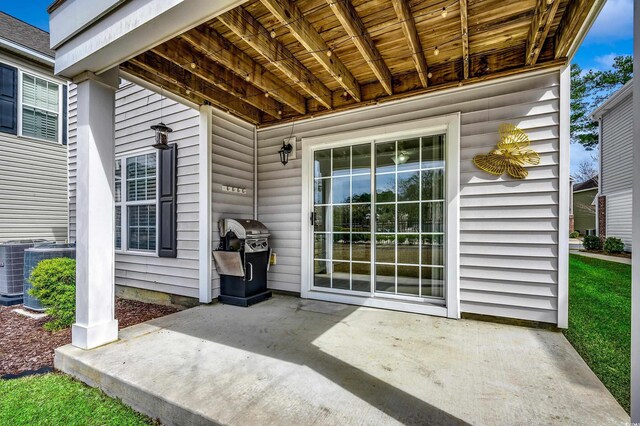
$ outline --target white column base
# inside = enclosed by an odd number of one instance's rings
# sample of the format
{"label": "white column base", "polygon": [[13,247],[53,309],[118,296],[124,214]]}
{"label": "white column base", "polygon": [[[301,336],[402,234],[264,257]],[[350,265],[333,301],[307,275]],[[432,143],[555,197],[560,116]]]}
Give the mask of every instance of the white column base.
{"label": "white column base", "polygon": [[107,322],[90,326],[79,324],[73,324],[72,329],[72,345],[85,350],[91,349],[116,341],[118,338],[118,320],[112,320]]}

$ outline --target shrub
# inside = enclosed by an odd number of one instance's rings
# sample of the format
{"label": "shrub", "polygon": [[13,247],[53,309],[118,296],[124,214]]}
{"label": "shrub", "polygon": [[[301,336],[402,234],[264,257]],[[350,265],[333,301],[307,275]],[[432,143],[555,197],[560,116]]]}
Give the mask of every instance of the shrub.
{"label": "shrub", "polygon": [[570,232],[569,237],[572,238],[578,238],[580,235],[578,231],[572,231],[574,232]]}
{"label": "shrub", "polygon": [[43,259],[33,270],[30,277],[30,281],[33,287],[30,291],[31,295],[39,299],[42,304],[46,307],[46,312],[52,319],[44,325],[46,330],[54,331],[66,328],[72,325],[75,319],[75,312],[76,260],[67,258]]}
{"label": "shrub", "polygon": [[607,253],[615,254],[620,253],[624,251],[624,245],[623,241],[619,238],[613,237],[608,237],[605,241],[603,249]]}
{"label": "shrub", "polygon": [[583,241],[583,245],[585,249],[590,251],[595,250],[599,250],[602,248],[602,244],[600,239],[598,236],[592,235],[587,235],[589,236],[585,236]]}

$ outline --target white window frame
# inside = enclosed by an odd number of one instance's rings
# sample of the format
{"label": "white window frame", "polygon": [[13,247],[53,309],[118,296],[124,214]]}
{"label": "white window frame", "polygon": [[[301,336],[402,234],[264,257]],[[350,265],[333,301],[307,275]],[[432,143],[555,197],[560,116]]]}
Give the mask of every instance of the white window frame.
{"label": "white window frame", "polygon": [[[302,276],[301,297],[357,305],[375,307],[456,318],[460,318],[459,251],[459,238],[460,230],[459,217],[460,179],[459,175],[460,163],[460,112],[447,115],[348,132],[344,132],[309,138],[303,138],[302,184]],[[445,267],[446,285],[444,307],[433,303],[407,300],[399,297],[376,295],[367,296],[351,294],[345,292],[319,291],[313,288],[313,228],[310,224],[310,216],[313,206],[313,151],[320,149],[374,142],[423,136],[438,131],[446,134],[445,157],[446,188]]]}
{"label": "white window frame", "polygon": [[[159,192],[159,160],[158,151],[154,149],[144,149],[132,151],[115,156],[115,161],[121,161],[121,202],[114,202],[114,219],[115,217],[115,207],[121,206],[121,249],[115,248],[115,252],[119,254],[130,254],[143,256],[158,257],[157,249],[159,242],[159,216],[158,212]],[[143,205],[149,205],[153,204],[151,200],[137,201],[127,201],[126,186],[126,159],[148,154],[156,154],[156,193],[155,197],[156,215],[155,227],[156,231],[156,247],[152,250],[128,249],[128,206]],[[115,166],[114,168],[114,189],[115,187]]]}
{"label": "white window frame", "polygon": [[[63,100],[64,84],[58,82],[39,73],[18,68],[18,89],[17,112],[17,135],[22,138],[35,140],[51,143],[63,144],[63,123],[64,105]],[[56,141],[45,139],[23,134],[23,82],[25,74],[32,77],[41,79],[58,86],[58,111],[43,109],[44,111],[56,113],[58,114],[57,133],[58,137]]]}

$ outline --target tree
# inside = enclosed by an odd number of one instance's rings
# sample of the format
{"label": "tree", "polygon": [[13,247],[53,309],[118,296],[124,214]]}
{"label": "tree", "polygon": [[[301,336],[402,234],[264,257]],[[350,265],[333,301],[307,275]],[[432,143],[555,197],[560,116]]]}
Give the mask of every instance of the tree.
{"label": "tree", "polygon": [[576,183],[580,183],[585,182],[591,179],[598,178],[598,171],[594,165],[595,157],[590,160],[583,160],[578,166],[577,171],[573,172],[573,177]]}
{"label": "tree", "polygon": [[595,70],[583,71],[578,64],[571,64],[571,142],[581,144],[588,150],[592,150],[598,143],[598,124],[590,119],[589,115],[616,90],[632,78],[633,68],[633,56],[616,56],[610,70],[603,71]]}

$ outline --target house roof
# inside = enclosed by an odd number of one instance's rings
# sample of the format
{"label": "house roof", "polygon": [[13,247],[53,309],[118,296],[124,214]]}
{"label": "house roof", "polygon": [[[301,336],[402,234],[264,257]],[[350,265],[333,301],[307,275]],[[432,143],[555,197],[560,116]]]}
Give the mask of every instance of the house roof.
{"label": "house roof", "polygon": [[594,110],[590,116],[593,120],[597,120],[614,107],[633,93],[633,79],[630,79],[627,83],[623,85],[620,89],[615,92],[595,110]]}
{"label": "house roof", "polygon": [[573,192],[584,191],[584,190],[593,189],[597,189],[598,187],[598,179],[599,178],[595,177],[588,180],[574,185],[573,190]]}
{"label": "house roof", "polygon": [[50,49],[49,38],[49,33],[5,13],[0,11],[0,40],[5,40],[13,43],[30,50],[54,59],[55,52]]}

